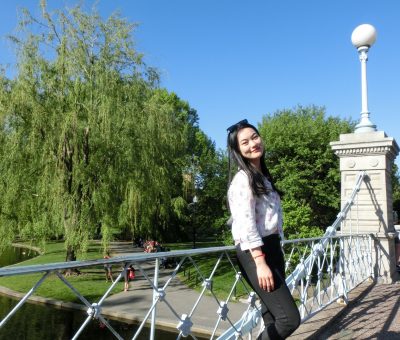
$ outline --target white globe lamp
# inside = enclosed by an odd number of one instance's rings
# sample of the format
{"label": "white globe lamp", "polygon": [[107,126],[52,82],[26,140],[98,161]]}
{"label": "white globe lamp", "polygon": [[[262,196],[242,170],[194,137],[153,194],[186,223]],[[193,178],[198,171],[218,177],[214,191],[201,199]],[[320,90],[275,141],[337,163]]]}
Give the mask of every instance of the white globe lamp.
{"label": "white globe lamp", "polygon": [[353,45],[358,49],[359,47],[366,46],[370,47],[373,45],[376,40],[376,36],[377,36],[376,30],[372,25],[368,24],[362,24],[355,28],[353,32],[352,31],[351,40]]}
{"label": "white globe lamp", "polygon": [[361,93],[362,103],[361,118],[360,123],[356,125],[355,133],[366,132],[371,132],[376,131],[376,126],[369,120],[370,113],[368,109],[368,99],[366,67],[366,63],[368,59],[368,51],[371,46],[375,43],[377,34],[375,29],[372,25],[368,24],[362,24],[355,28],[351,36],[351,40],[353,45],[357,48],[361,65]]}

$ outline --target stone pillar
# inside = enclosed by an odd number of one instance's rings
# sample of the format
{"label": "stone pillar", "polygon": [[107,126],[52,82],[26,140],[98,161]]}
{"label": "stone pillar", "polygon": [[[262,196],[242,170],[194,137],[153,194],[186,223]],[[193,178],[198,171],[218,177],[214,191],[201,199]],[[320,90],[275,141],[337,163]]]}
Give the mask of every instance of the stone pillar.
{"label": "stone pillar", "polygon": [[399,152],[399,148],[395,140],[389,137],[382,131],[369,132],[345,134],[340,135],[340,140],[331,143],[331,147],[340,160],[341,184],[341,198],[342,206],[347,201],[354,186],[357,175],[361,171],[366,171],[367,175],[362,184],[358,197],[358,214],[348,216],[342,225],[342,232],[347,233],[369,233],[375,236],[375,250],[372,256],[374,274],[380,282],[392,283],[397,277],[395,257],[393,212],[391,174],[392,163]]}

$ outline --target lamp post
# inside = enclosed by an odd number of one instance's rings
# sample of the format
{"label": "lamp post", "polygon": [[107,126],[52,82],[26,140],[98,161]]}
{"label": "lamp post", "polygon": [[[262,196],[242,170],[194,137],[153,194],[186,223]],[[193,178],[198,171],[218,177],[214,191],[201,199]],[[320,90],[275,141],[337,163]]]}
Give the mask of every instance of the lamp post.
{"label": "lamp post", "polygon": [[196,195],[193,198],[192,204],[191,202],[189,205],[189,207],[191,211],[192,230],[192,235],[193,249],[197,248],[196,247],[196,222],[195,218],[196,212],[196,204],[198,203],[198,199]]}
{"label": "lamp post", "polygon": [[369,48],[373,45],[376,39],[376,29],[372,25],[368,24],[362,24],[355,28],[351,36],[351,40],[353,45],[357,48],[361,65],[361,87],[362,103],[361,118],[359,124],[357,124],[355,129],[355,133],[364,132],[371,132],[376,131],[376,126],[369,120],[370,113],[368,110],[368,99],[366,65],[368,58],[368,52]]}

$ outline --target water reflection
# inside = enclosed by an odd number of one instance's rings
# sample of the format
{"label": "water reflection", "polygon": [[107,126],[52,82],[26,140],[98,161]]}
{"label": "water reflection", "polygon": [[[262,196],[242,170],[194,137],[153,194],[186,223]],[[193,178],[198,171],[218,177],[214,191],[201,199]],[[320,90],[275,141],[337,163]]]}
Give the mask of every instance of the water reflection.
{"label": "water reflection", "polygon": [[0,260],[0,267],[1,267],[13,264],[24,261],[33,257],[37,256],[39,254],[35,251],[27,248],[15,247],[7,247],[3,253],[1,253]]}
{"label": "water reflection", "polygon": [[[8,321],[0,330],[0,339],[57,340],[71,339],[79,329],[86,318],[87,314],[81,311],[75,311],[61,309],[54,306],[48,306],[40,304],[30,303],[25,303]],[[105,326],[100,324],[98,320],[92,320],[86,327],[84,331],[80,334],[79,339],[98,340],[103,340],[114,339],[115,337]],[[37,255],[37,252],[24,248],[13,247],[8,249],[0,256],[0,266],[5,266],[26,260]],[[114,329],[125,339],[131,339],[138,326],[134,324],[130,324],[112,320],[108,320]],[[6,297],[0,295],[0,321],[6,316],[19,301]],[[161,330],[156,330],[155,339],[170,340],[176,339],[178,334]],[[144,328],[138,338],[140,340],[149,339],[150,329]]]}
{"label": "water reflection", "polygon": [[[71,339],[79,329],[87,315],[83,312],[66,310],[37,304],[27,303],[0,329],[0,339],[4,339],[57,340]],[[88,324],[79,337],[81,339],[90,339],[103,340],[115,338],[113,334],[96,320]],[[137,327],[136,325],[109,320],[114,329],[125,339],[131,339]],[[0,316],[1,320],[16,304],[18,301],[0,296]],[[156,339],[168,340],[177,339],[177,334],[167,332],[160,330],[156,330]],[[149,339],[149,329],[143,329],[139,339]]]}

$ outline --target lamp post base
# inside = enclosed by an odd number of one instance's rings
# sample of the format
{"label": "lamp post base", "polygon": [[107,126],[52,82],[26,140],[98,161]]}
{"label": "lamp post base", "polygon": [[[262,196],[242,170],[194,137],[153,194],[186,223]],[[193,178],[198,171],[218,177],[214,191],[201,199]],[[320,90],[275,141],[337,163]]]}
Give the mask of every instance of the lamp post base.
{"label": "lamp post base", "polygon": [[357,124],[355,128],[355,133],[372,132],[373,132],[377,131],[376,127],[377,126],[371,123],[370,125],[361,124]]}
{"label": "lamp post base", "polygon": [[369,112],[362,112],[361,115],[361,119],[359,123],[359,124],[356,125],[355,130],[354,132],[357,133],[369,132],[373,132],[377,131],[376,126],[376,125],[371,122],[369,118]]}

